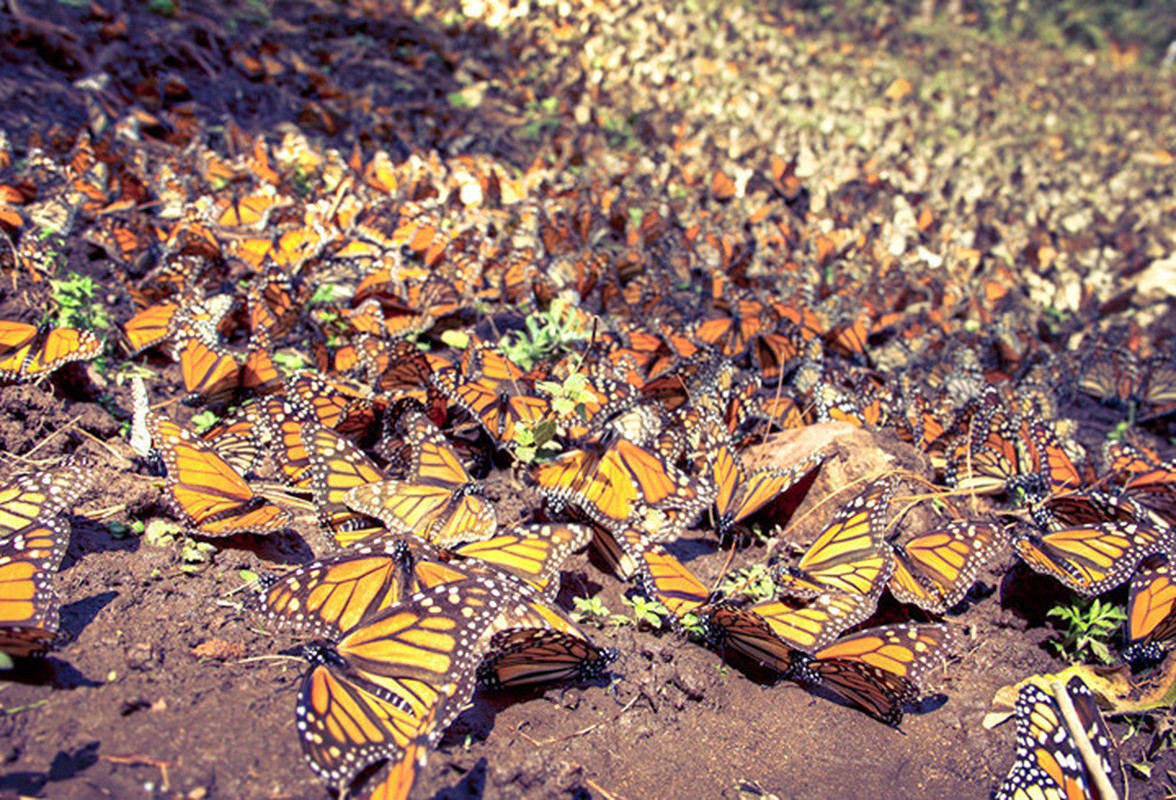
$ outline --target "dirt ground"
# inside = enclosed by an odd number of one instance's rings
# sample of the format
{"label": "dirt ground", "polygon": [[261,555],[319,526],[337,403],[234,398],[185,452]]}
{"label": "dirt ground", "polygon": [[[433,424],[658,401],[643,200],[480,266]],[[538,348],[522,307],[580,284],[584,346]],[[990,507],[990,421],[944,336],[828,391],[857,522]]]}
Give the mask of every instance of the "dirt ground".
{"label": "dirt ground", "polygon": [[[243,570],[262,572],[307,561],[329,549],[310,508],[300,508],[293,529],[267,537],[239,536],[219,541],[205,562],[188,561],[175,542],[156,547],[137,534],[115,536],[107,522],[167,518],[161,482],[136,465],[120,426],[130,413],[130,393],[84,365],[73,365],[43,385],[0,387],[0,478],[81,451],[97,462],[95,486],[71,516],[72,540],[58,579],[64,643],[47,657],[0,675],[0,798],[322,798],[328,792],[303,762],[293,708],[305,662],[278,653],[297,641],[265,627],[248,606]],[[535,693],[479,693],[429,758],[413,796],[445,798],[838,798],[987,797],[1006,774],[1013,760],[1013,726],[980,726],[998,688],[1064,665],[1044,644],[1054,634],[1043,613],[1070,593],[1005,553],[990,564],[962,608],[945,617],[965,642],[955,661],[930,675],[925,699],[895,729],[788,682],[775,685],[676,634],[614,624],[589,630],[596,644],[621,651],[610,675],[592,685],[555,687]],[[341,150],[355,139],[384,148],[490,151],[524,165],[536,146],[519,124],[536,107],[523,76],[533,66],[520,42],[483,27],[448,27],[409,15],[335,14],[334,4],[296,3],[285,13],[269,8],[265,25],[248,17],[265,4],[231,4],[229,28],[213,6],[186,2],[174,17],[122,2],[82,9],[50,1],[7,4],[0,16],[0,126],[12,142],[86,125],[96,94],[77,88],[80,78],[104,73],[122,104],[140,86],[139,103],[159,111],[170,102],[151,95],[146,77],[164,70],[184,77],[186,96],[206,122],[232,118],[258,131],[293,123]],[[366,87],[348,104],[292,70],[263,80],[227,66],[240,54],[295,52],[328,66],[333,86]],[[560,604],[570,609],[574,597],[598,596],[609,610],[622,613],[627,589],[594,554],[579,552],[563,567]],[[732,561],[700,530],[669,548],[705,581],[766,558],[762,544],[739,549]],[[1172,98],[1172,77],[1108,74],[1100,87],[1133,96],[1139,118],[1164,127],[1163,97]],[[121,323],[134,311],[108,260],[80,245],[71,250],[68,268],[108,286],[110,315]],[[446,100],[479,75],[518,74],[517,94],[481,111]],[[992,50],[996,72],[1025,63],[1025,92],[1037,91],[1039,70],[1082,71],[1068,56]],[[805,514],[841,487],[835,471],[819,476],[796,514],[791,539],[810,542],[830,513]],[[0,318],[31,320],[48,297],[49,287],[12,278],[2,290]],[[1129,770],[1132,797],[1169,797],[1176,785],[1176,755],[1165,749],[1154,760],[1150,782]],[[1093,400],[1076,398],[1063,410],[1099,439],[1116,417]],[[927,470],[922,455],[882,430],[853,441]],[[673,126],[672,113],[642,108],[633,113],[637,142]],[[177,367],[163,358],[148,356],[160,375],[154,401],[179,396]],[[1139,734],[1122,742],[1123,762],[1140,761],[1151,737]],[[507,501],[514,490],[504,469],[490,481],[489,496]],[[887,599],[872,622],[907,619],[911,611]],[[864,36],[853,41],[880,60],[885,49]],[[577,161],[555,134],[543,144]],[[602,124],[584,136],[605,143],[611,134]],[[129,36],[99,33],[114,23],[129,25]],[[374,57],[364,36],[386,45]],[[849,464],[857,452],[843,449],[835,458]],[[626,97],[601,98],[623,109]]]}

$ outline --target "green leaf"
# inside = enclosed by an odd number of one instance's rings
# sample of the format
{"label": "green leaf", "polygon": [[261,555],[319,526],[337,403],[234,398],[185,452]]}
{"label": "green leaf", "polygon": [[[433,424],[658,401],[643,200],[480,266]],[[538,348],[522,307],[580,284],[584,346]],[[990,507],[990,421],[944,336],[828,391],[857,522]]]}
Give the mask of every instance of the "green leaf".
{"label": "green leaf", "polygon": [[207,409],[195,415],[191,418],[190,423],[196,433],[201,434],[210,429],[219,422],[220,417],[215,413]]}
{"label": "green leaf", "polygon": [[1150,779],[1154,765],[1146,762],[1129,762],[1128,766],[1142,777],[1145,779]]}
{"label": "green leaf", "polygon": [[466,349],[470,344],[470,337],[468,333],[455,329],[451,329],[443,332],[440,337],[443,343],[460,350]]}

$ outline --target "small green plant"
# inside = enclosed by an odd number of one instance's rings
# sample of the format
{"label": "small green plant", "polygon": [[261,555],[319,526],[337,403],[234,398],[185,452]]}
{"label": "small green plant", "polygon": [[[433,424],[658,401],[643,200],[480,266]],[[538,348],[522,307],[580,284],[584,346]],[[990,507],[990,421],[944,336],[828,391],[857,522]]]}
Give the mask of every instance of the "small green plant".
{"label": "small green plant", "polygon": [[510,332],[499,344],[502,351],[513,361],[524,369],[530,370],[536,363],[571,351],[575,345],[588,339],[591,332],[584,330],[574,308],[561,297],[553,299],[547,311],[527,316],[524,320],[525,330],[521,332]]}
{"label": "small green plant", "polygon": [[1048,642],[1059,655],[1071,662],[1078,662],[1092,658],[1101,664],[1110,664],[1112,659],[1107,642],[1126,618],[1126,612],[1120,607],[1095,598],[1088,603],[1078,600],[1069,605],[1058,605],[1048,611],[1046,616],[1060,619],[1064,627],[1060,632],[1060,639]]}
{"label": "small green plant", "polygon": [[[323,283],[316,288],[311,297],[307,302],[308,306],[330,305],[342,302],[350,298],[352,291],[346,287],[335,284]],[[332,321],[341,319],[341,315],[336,311],[324,311],[322,317],[323,323],[327,322],[329,317]]]}
{"label": "small green plant", "polygon": [[537,141],[546,133],[558,127],[559,121],[558,113],[560,100],[556,97],[548,97],[538,102],[530,101],[525,109],[525,113],[528,120],[520,129],[522,136],[530,141]]}
{"label": "small green plant", "polygon": [[216,546],[208,542],[199,541],[186,537],[181,542],[181,549],[180,556],[181,560],[180,571],[190,575],[198,573],[213,562],[213,555],[216,551]]}
{"label": "small green plant", "polygon": [[586,403],[593,398],[588,389],[588,379],[585,373],[575,372],[565,378],[562,382],[544,381],[537,382],[537,387],[549,395],[552,400],[551,406],[554,413],[559,417],[566,417],[574,413],[585,421],[587,417]]}
{"label": "small green plant", "polygon": [[309,197],[312,194],[315,177],[300,166],[295,168],[291,181],[298,195],[303,198]]}
{"label": "small green plant", "polygon": [[152,519],[146,526],[144,531],[143,540],[146,545],[157,547],[169,547],[176,543],[183,534],[182,528],[172,521],[161,519]]}
{"label": "small green plant", "polygon": [[161,16],[168,17],[174,17],[178,9],[176,0],[148,0],[148,7],[150,11]]}
{"label": "small green plant", "polygon": [[614,615],[607,608],[599,597],[577,597],[573,599],[573,608],[571,615],[576,622],[593,625],[598,628],[603,628],[611,619]]}
{"label": "small green plant", "polygon": [[534,463],[544,451],[558,452],[559,448],[558,444],[553,441],[556,430],[555,420],[541,420],[534,425],[522,424],[516,427],[516,431],[513,452],[516,458],[521,462],[527,464]]}
{"label": "small green plant", "polygon": [[767,600],[776,596],[776,586],[767,566],[759,563],[750,567],[737,570],[724,577],[719,587],[719,591],[725,596],[738,593],[746,596],[755,601]]}
{"label": "small green plant", "polygon": [[457,329],[451,329],[442,332],[441,339],[443,343],[458,350],[463,350],[469,347],[471,339],[468,333]]}
{"label": "small green plant", "polygon": [[1150,733],[1150,741],[1144,748],[1139,761],[1128,763],[1128,767],[1144,779],[1150,779],[1154,771],[1156,759],[1165,751],[1176,746],[1176,718],[1169,712],[1158,715],[1154,712],[1126,716],[1121,719],[1127,723],[1128,729],[1120,741],[1124,741],[1136,735],[1142,736]]}
{"label": "small green plant", "polygon": [[207,409],[195,415],[191,418],[190,423],[196,433],[201,434],[210,429],[220,421],[220,417],[215,413]]}
{"label": "small green plant", "polygon": [[600,116],[601,125],[605,132],[610,146],[617,149],[631,150],[640,146],[640,141],[635,132],[635,125],[639,118],[635,113],[627,116],[601,111]]}
{"label": "small green plant", "polygon": [[303,354],[290,351],[272,353],[272,359],[275,365],[281,369],[290,372],[296,372],[307,368],[309,363]]}
{"label": "small green plant", "polygon": [[671,612],[659,601],[649,599],[639,595],[623,598],[623,602],[632,609],[633,616],[639,626],[643,625],[655,629],[662,629],[663,620],[671,616]]}
{"label": "small green plant", "polygon": [[113,379],[116,385],[121,386],[125,385],[131,382],[133,378],[138,377],[144,380],[154,379],[158,377],[158,373],[154,370],[146,366],[128,361],[119,364],[113,374]]}
{"label": "small green plant", "polygon": [[1106,439],[1109,441],[1123,441],[1126,434],[1131,429],[1131,422],[1128,420],[1122,420],[1107,432]]}
{"label": "small green plant", "polygon": [[587,418],[586,403],[592,398],[588,391],[587,377],[582,373],[573,373],[561,382],[549,381],[540,381],[536,384],[538,389],[551,397],[551,407],[556,419],[545,418],[533,424],[521,424],[517,426],[514,454],[519,461],[529,464],[559,452],[559,445],[553,440],[559,428],[557,421],[575,413],[582,421]]}
{"label": "small green plant", "polygon": [[75,273],[71,273],[63,279],[50,281],[52,292],[52,300],[56,308],[56,322],[58,326],[91,330],[108,330],[111,325],[106,305],[95,298],[98,288],[92,278]]}
{"label": "small green plant", "polygon": [[142,536],[145,531],[145,524],[140,520],[132,520],[129,524],[119,521],[112,521],[107,524],[108,531],[114,539],[120,540],[129,538],[133,536]]}
{"label": "small green plant", "polygon": [[679,627],[687,633],[692,638],[696,640],[706,640],[708,631],[703,619],[691,612],[687,612],[680,617],[678,621]]}

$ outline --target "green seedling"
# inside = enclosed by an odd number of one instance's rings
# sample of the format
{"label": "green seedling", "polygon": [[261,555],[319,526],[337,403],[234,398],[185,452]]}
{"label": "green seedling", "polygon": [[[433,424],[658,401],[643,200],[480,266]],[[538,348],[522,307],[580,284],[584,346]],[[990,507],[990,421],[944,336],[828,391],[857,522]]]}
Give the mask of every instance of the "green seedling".
{"label": "green seedling", "polygon": [[97,331],[110,329],[111,325],[106,305],[96,298],[98,288],[92,277],[71,273],[64,278],[50,281],[52,301],[56,309],[56,322],[59,326]]}
{"label": "green seedling", "polygon": [[754,601],[768,600],[776,596],[776,586],[768,568],[762,564],[757,564],[750,567],[737,570],[725,576],[718,589],[724,597],[737,593],[748,597]]}
{"label": "green seedling", "polygon": [[524,320],[524,331],[511,331],[499,344],[502,351],[509,358],[524,369],[529,370],[537,363],[569,352],[579,343],[588,339],[591,333],[584,329],[573,308],[562,298],[556,297],[546,311],[528,315]]}
{"label": "green seedling", "polygon": [[643,625],[655,629],[662,629],[663,620],[671,616],[671,612],[660,602],[640,596],[622,598],[623,602],[632,609],[634,618],[639,626]]}
{"label": "green seedling", "polygon": [[220,421],[220,417],[215,413],[207,409],[193,416],[190,421],[190,425],[196,433],[202,434],[210,429]]}
{"label": "green seedling", "polygon": [[1126,618],[1126,612],[1120,607],[1095,598],[1088,603],[1078,600],[1069,605],[1058,605],[1047,611],[1047,616],[1059,619],[1065,627],[1059,631],[1060,638],[1052,640],[1048,643],[1060,656],[1073,663],[1085,661],[1091,659],[1103,664],[1112,663],[1108,642]]}

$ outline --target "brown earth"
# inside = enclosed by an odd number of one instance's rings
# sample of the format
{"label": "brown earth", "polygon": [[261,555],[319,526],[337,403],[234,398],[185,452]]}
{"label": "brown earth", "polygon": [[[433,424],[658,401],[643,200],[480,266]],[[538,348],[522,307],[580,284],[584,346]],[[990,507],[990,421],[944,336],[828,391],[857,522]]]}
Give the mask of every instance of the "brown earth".
{"label": "brown earth", "polygon": [[[93,370],[74,366],[47,385],[0,389],[0,442],[5,476],[79,450],[98,461],[96,487],[75,511],[72,541],[58,580],[65,643],[44,661],[21,664],[0,683],[0,797],[100,798],[320,798],[327,792],[302,761],[293,712],[303,662],[276,654],[294,642],[264,628],[245,607],[242,572],[305,562],[328,546],[305,507],[292,533],[220,540],[206,562],[187,561],[175,542],[156,547],[140,536],[115,537],[104,522],[165,517],[160,483],[135,466],[118,426],[130,407],[129,393]],[[998,688],[1062,665],[1046,648],[1045,608],[1069,596],[1056,583],[1030,572],[1007,553],[990,566],[966,607],[947,619],[966,634],[960,658],[931,676],[927,699],[896,730],[792,684],[768,686],[713,653],[674,634],[607,624],[592,637],[622,653],[608,680],[525,695],[480,693],[428,760],[416,797],[542,798],[986,797],[1013,763],[1013,726],[985,730],[980,723]],[[110,20],[63,3],[9,3],[0,14],[0,125],[15,142],[54,123],[67,130],[86,124],[88,96],[73,83],[89,73],[107,70],[123,96],[156,69],[180,74],[208,120],[228,116],[257,131],[293,121],[342,146],[350,135],[388,147],[434,147],[465,128],[473,144],[525,164],[530,146],[512,115],[523,101],[508,97],[495,114],[466,111],[444,100],[460,86],[456,68],[487,72],[517,68],[516,53],[489,29],[449,30],[407,17],[333,19],[330,7],[301,3],[269,29],[241,22],[235,35],[212,21],[217,8],[188,3],[181,21],[116,3],[134,34],[96,44],[95,29]],[[301,77],[262,81],[208,66],[209,54],[255,49],[266,41],[317,55],[334,48],[334,82],[376,87],[373,104],[397,109],[393,118],[365,119],[359,107],[311,118]],[[597,596],[616,613],[628,587],[585,553],[565,565],[560,601],[570,609],[572,597]],[[670,547],[705,581],[718,577],[728,558],[701,535]],[[789,536],[806,542],[820,529],[821,513],[805,518],[806,511],[841,487],[826,473],[814,484]],[[3,297],[0,317],[28,319],[48,295],[45,284],[23,284]],[[1164,750],[1148,783],[1131,773],[1134,797],[1169,797],[1176,756]],[[114,286],[109,264],[78,247],[68,267]],[[922,457],[887,433],[869,443],[914,466]],[[1107,412],[1090,401],[1070,409],[1070,416],[1105,429]],[[1136,736],[1123,743],[1123,762],[1140,761],[1148,737]],[[366,58],[360,33],[392,44],[381,59]],[[764,561],[765,550],[757,545],[737,552],[732,568]],[[111,315],[121,321],[131,314],[128,299],[112,290]],[[643,112],[636,135],[671,122]],[[505,501],[511,491],[504,474],[489,491]],[[879,623],[904,618],[893,604],[879,610]],[[162,385],[177,382],[177,369],[161,360]]]}

